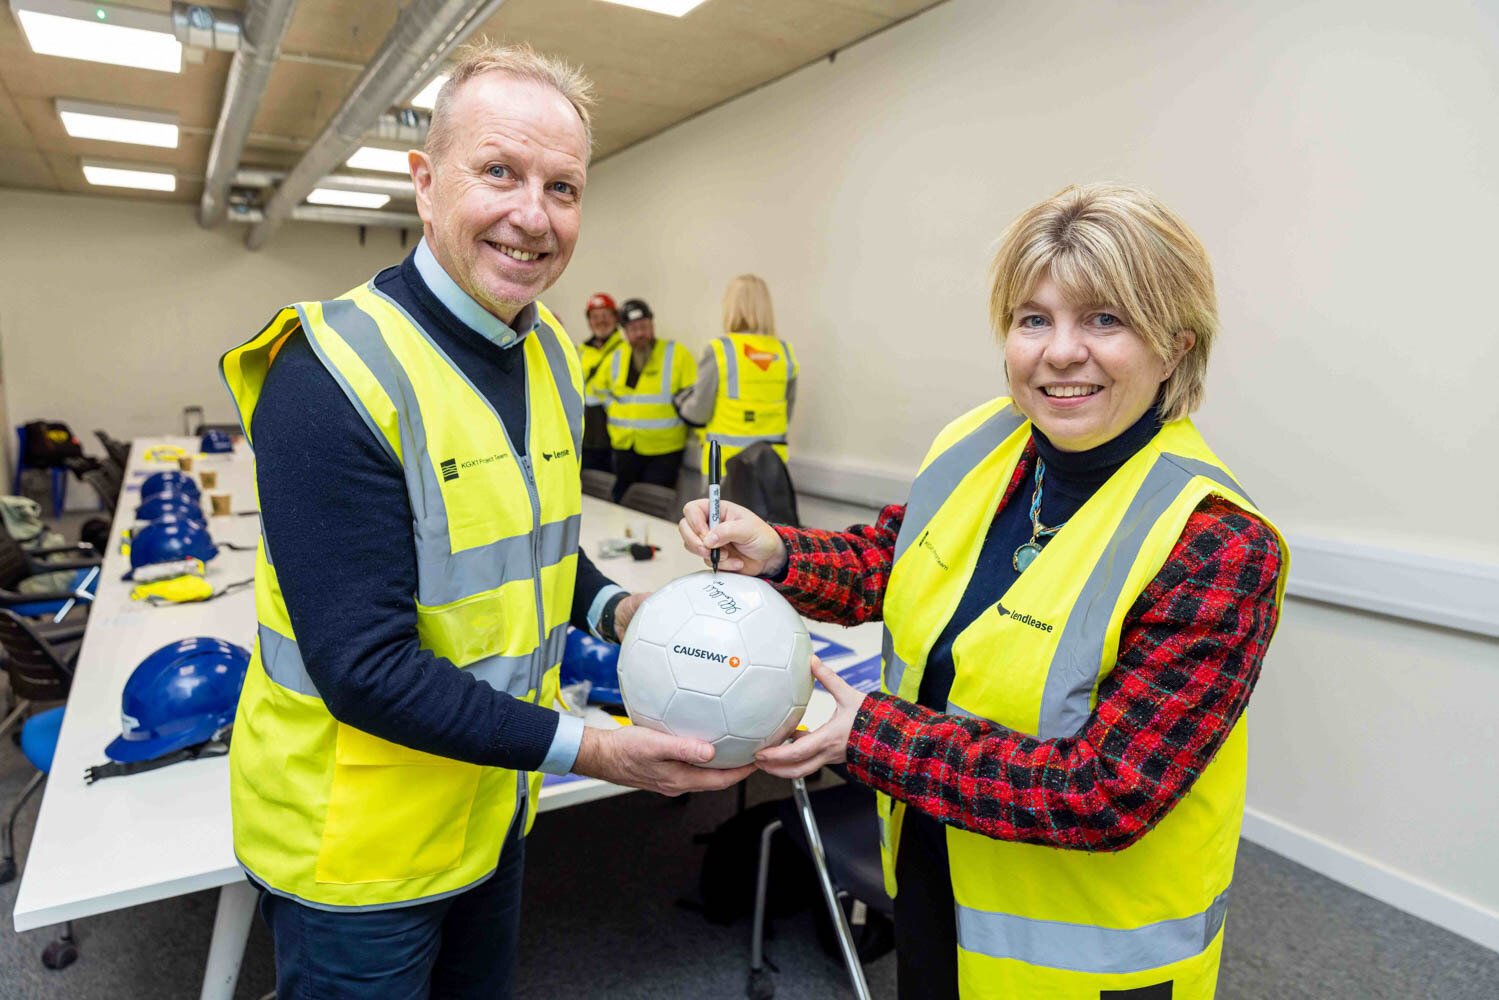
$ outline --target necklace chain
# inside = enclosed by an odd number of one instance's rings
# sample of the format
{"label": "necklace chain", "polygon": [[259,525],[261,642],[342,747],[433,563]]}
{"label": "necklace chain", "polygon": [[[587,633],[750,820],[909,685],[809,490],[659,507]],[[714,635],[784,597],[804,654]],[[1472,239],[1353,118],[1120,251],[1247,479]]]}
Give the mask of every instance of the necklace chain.
{"label": "necklace chain", "polygon": [[1030,509],[1030,515],[1033,531],[1030,539],[1015,550],[1012,559],[1012,565],[1017,573],[1023,573],[1038,557],[1046,541],[1056,534],[1067,522],[1051,527],[1044,526],[1039,519],[1043,492],[1044,473],[1045,469],[1044,461],[1038,454],[1034,480],[1035,484]]}

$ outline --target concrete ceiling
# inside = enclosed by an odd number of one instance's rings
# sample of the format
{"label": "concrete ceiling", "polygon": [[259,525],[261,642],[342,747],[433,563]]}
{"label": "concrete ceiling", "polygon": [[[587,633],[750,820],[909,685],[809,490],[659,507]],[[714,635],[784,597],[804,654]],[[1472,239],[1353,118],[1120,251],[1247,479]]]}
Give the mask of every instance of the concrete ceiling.
{"label": "concrete ceiling", "polygon": [[[493,41],[523,41],[582,65],[595,82],[600,100],[596,115],[596,161],[933,6],[941,0],[710,0],[683,18],[671,18],[595,0],[507,0],[480,32]],[[196,203],[231,59],[227,53],[189,49],[180,75],[33,54],[9,7],[0,7],[0,186]],[[330,119],[404,7],[398,0],[299,0],[240,165],[289,169]],[[172,150],[72,138],[65,133],[52,104],[59,97],[168,111],[178,114],[183,129],[179,148]],[[168,167],[179,173],[177,191],[163,194],[95,187],[85,182],[79,161],[84,156]],[[170,11],[170,0],[132,0],[129,7]],[[216,0],[214,6],[243,10],[243,0]]]}

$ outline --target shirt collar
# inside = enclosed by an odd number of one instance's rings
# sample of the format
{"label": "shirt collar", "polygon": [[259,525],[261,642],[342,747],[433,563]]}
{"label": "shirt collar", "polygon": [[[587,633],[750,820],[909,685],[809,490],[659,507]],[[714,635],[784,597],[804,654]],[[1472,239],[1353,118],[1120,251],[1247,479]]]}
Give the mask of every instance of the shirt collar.
{"label": "shirt collar", "polygon": [[516,316],[512,325],[508,325],[488,311],[457,284],[438,261],[424,238],[419,242],[414,254],[414,262],[418,272],[430,291],[457,319],[480,335],[502,348],[508,348],[519,342],[536,327],[538,313],[535,302],[526,304]]}

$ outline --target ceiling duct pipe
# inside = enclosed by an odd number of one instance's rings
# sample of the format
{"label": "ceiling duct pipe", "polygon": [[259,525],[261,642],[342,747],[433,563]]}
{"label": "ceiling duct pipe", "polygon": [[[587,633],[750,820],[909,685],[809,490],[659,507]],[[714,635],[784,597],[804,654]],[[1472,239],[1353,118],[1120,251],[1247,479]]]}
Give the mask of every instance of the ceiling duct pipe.
{"label": "ceiling duct pipe", "polygon": [[398,99],[406,95],[415,80],[428,78],[447,56],[499,8],[504,0],[414,0],[408,5],[331,120],[263,209],[263,219],[249,230],[245,242],[252,251],[261,248],[313,188],[360,146],[364,136]]}
{"label": "ceiling duct pipe", "polygon": [[[338,224],[421,230],[423,222],[416,213],[401,213],[377,210],[302,204],[294,208],[290,217],[295,221],[321,222]],[[263,221],[263,211],[255,208],[231,205],[226,218],[230,223],[247,223],[258,224]]]}
{"label": "ceiling duct pipe", "polygon": [[215,227],[224,220],[231,180],[240,160],[294,9],[296,0],[253,0],[245,16],[243,43],[233,58],[227,79],[221,111],[208,155],[205,184],[200,203],[199,222],[205,228]]}
{"label": "ceiling duct pipe", "polygon": [[[341,190],[384,194],[397,199],[411,201],[415,199],[414,186],[410,180],[396,177],[381,177],[346,174],[330,174],[321,179],[316,186]],[[233,186],[241,188],[270,188],[282,183],[287,175],[283,171],[254,168],[241,168],[233,175]]]}

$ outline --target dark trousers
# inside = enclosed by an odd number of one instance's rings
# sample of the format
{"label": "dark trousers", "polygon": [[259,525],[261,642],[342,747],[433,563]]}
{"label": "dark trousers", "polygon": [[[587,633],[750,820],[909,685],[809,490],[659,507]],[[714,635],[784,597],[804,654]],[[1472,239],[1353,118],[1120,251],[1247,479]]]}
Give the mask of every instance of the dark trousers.
{"label": "dark trousers", "polygon": [[485,882],[450,897],[407,907],[365,911],[326,911],[262,890],[258,908],[273,934],[277,974],[276,995],[283,1000],[480,1000],[504,1000],[511,997],[518,940],[525,841],[513,833],[502,853],[497,871]]}
{"label": "dark trousers", "polygon": [[637,481],[663,486],[675,490],[683,460],[684,450],[679,450],[662,455],[648,456],[639,454],[632,450],[614,450],[614,462],[615,482],[611,499],[617,504],[628,487]]}
{"label": "dark trousers", "polygon": [[956,916],[945,837],[941,823],[908,807],[903,821],[896,873],[898,890],[894,900],[897,982],[899,1000],[958,1000]]}

